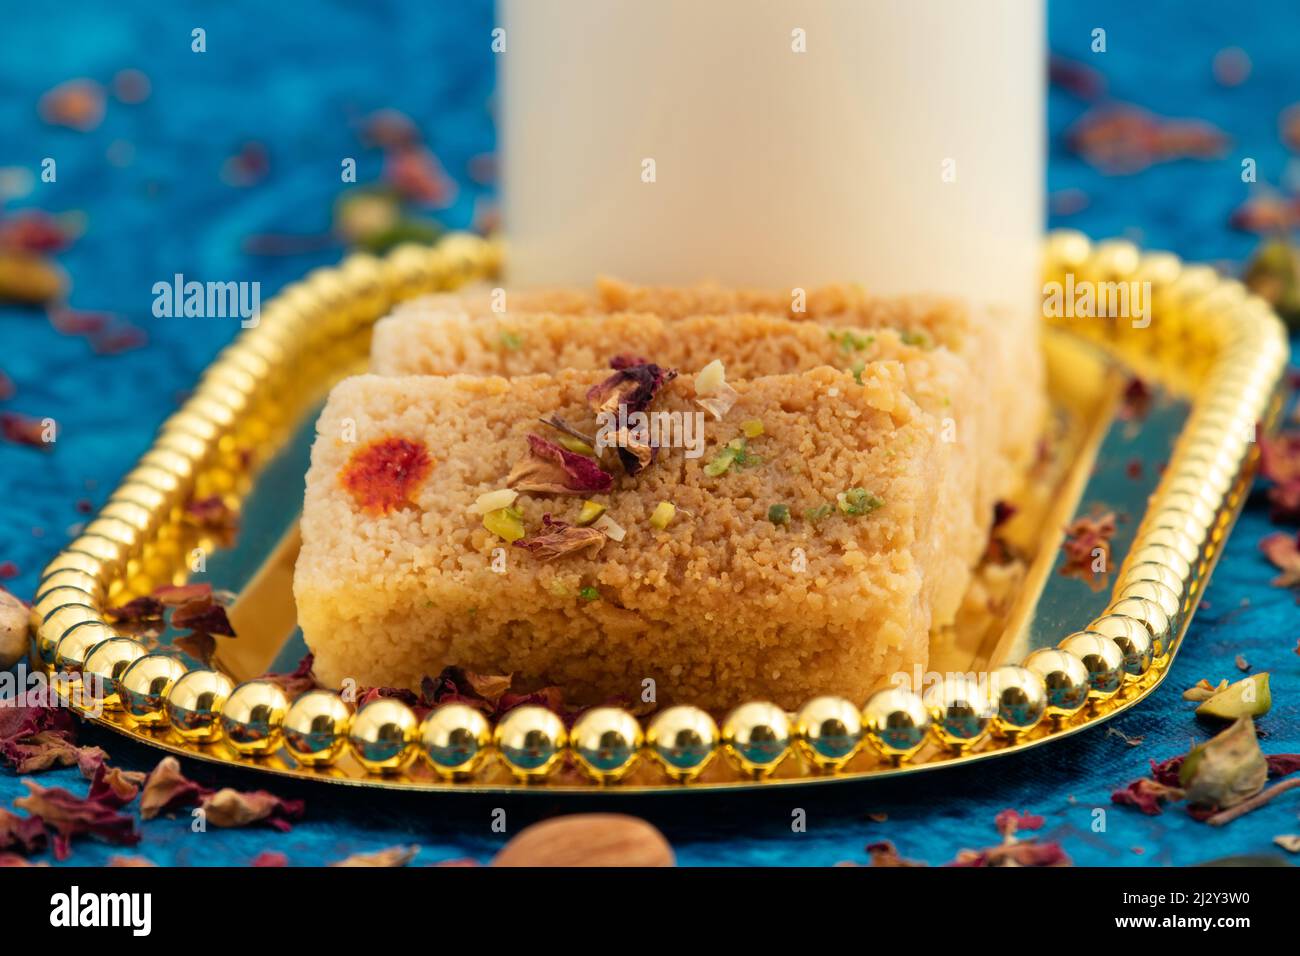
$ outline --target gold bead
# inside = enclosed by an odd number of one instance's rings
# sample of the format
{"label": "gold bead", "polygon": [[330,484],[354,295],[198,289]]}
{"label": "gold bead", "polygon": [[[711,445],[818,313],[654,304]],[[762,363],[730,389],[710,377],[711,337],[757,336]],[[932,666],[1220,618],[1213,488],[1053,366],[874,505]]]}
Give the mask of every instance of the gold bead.
{"label": "gold bead", "polygon": [[863,709],[863,723],[869,742],[884,756],[896,761],[914,755],[925,743],[931,720],[930,715],[922,700],[915,692],[899,687],[881,689],[870,697]]}
{"label": "gold bead", "polygon": [[111,517],[106,517],[100,514],[84,527],[84,533],[101,537],[114,541],[130,554],[137,553],[143,541],[143,535],[137,528],[119,519]]}
{"label": "gold bead", "polygon": [[820,769],[831,770],[841,768],[858,752],[863,740],[863,730],[860,709],[851,702],[838,696],[819,696],[807,702],[797,713],[794,724],[795,738],[799,749],[809,762]]}
{"label": "gold bead", "polygon": [[122,543],[96,534],[83,533],[68,544],[68,550],[80,552],[92,556],[101,562],[101,567],[115,569],[124,566],[128,551]]}
{"label": "gold bead", "polygon": [[1183,586],[1185,590],[1192,577],[1192,569],[1190,564],[1171,548],[1164,545],[1144,545],[1131,550],[1125,561],[1125,568],[1148,564],[1154,564],[1165,567],[1179,582],[1184,582]]}
{"label": "gold bead", "polygon": [[927,689],[923,699],[931,717],[931,729],[937,739],[946,746],[960,751],[974,746],[989,730],[993,714],[986,688],[977,680],[960,675],[953,675]]}
{"label": "gold bead", "polygon": [[98,610],[87,604],[65,604],[57,607],[46,615],[36,629],[36,639],[37,651],[41,661],[48,666],[54,666],[57,645],[67,631],[77,624],[96,622],[102,623]]}
{"label": "gold bead", "polygon": [[549,709],[534,705],[524,705],[510,710],[498,722],[494,732],[494,742],[502,757],[515,775],[526,781],[542,780],[562,758],[568,737],[563,721]]}
{"label": "gold bead", "polygon": [[1158,661],[1164,658],[1171,648],[1172,640],[1171,624],[1167,615],[1156,603],[1141,597],[1131,596],[1119,600],[1107,610],[1107,615],[1120,615],[1134,619],[1146,628],[1151,639],[1153,657]]}
{"label": "gold bead", "polygon": [[1048,279],[1058,279],[1066,273],[1078,270],[1088,259],[1091,249],[1091,242],[1083,233],[1073,230],[1055,230],[1047,236],[1045,255],[1045,271]]}
{"label": "gold bead", "polygon": [[395,301],[403,301],[425,293],[435,291],[438,285],[434,272],[435,258],[430,247],[414,243],[404,243],[391,250],[384,259],[384,267]]}
{"label": "gold bead", "polygon": [[190,671],[178,679],[167,696],[167,715],[171,725],[181,737],[194,742],[207,742],[217,738],[221,730],[219,716],[224,705],[234,688],[233,682],[223,673],[210,669]]}
{"label": "gold bead", "polygon": [[175,683],[186,671],[184,665],[175,658],[163,653],[149,653],[127,666],[117,683],[120,702],[127,716],[135,723],[146,726],[158,726],[166,721],[165,705],[167,696]]}
{"label": "gold bead", "polygon": [[1149,632],[1138,620],[1119,614],[1107,614],[1091,623],[1087,630],[1109,637],[1119,648],[1124,658],[1123,670],[1125,681],[1134,681],[1144,675],[1152,666],[1154,655],[1154,646]]}
{"label": "gold bead", "polygon": [[465,232],[452,232],[441,238],[434,248],[442,264],[442,283],[444,288],[453,289],[458,288],[468,282],[484,278],[490,270],[492,251],[491,244],[480,236]]}
{"label": "gold bead", "polygon": [[87,655],[97,644],[117,636],[111,628],[99,621],[87,621],[75,625],[67,630],[56,646],[54,664],[55,670],[70,675],[79,675]]}
{"label": "gold bead", "polygon": [[55,573],[66,570],[74,570],[82,572],[102,583],[102,576],[109,570],[105,562],[88,553],[69,549],[64,550],[51,561],[42,571],[41,576],[42,581],[52,578]]}
{"label": "gold bead", "polygon": [[1124,585],[1117,594],[1119,599],[1135,597],[1150,601],[1160,608],[1168,619],[1170,628],[1176,628],[1181,617],[1181,595],[1169,586],[1156,580],[1138,580]]}
{"label": "gold bead", "polygon": [[427,715],[420,727],[420,749],[425,758],[438,774],[447,779],[464,779],[473,775],[486,759],[492,740],[492,728],[483,713],[476,708],[460,703],[449,703],[437,707]]}
{"label": "gold bead", "polygon": [[132,638],[117,636],[95,645],[86,656],[82,669],[83,693],[88,693],[99,701],[106,710],[122,709],[117,684],[125,670],[133,663],[146,655],[147,650],[142,643]]}
{"label": "gold bead", "polygon": [[994,723],[995,729],[1000,735],[1013,738],[1031,731],[1041,722],[1046,710],[1047,698],[1043,682],[1036,674],[1024,667],[1016,665],[1003,665],[993,670],[989,676],[990,703],[995,708]]}
{"label": "gold bead", "polygon": [[636,763],[643,740],[643,734],[639,723],[628,711],[615,707],[595,707],[584,712],[577,720],[569,732],[569,745],[580,767],[598,783],[612,783],[625,776]]}
{"label": "gold bead", "polygon": [[283,741],[285,747],[299,764],[311,767],[324,767],[333,765],[341,754],[351,728],[352,708],[337,692],[324,689],[313,689],[299,696],[288,709],[282,723]]}
{"label": "gold bead", "polygon": [[363,706],[352,719],[348,734],[348,740],[358,761],[371,773],[393,773],[403,770],[415,755],[415,745],[420,723],[409,706],[397,699],[380,697]]}
{"label": "gold bead", "polygon": [[56,609],[65,605],[81,606],[94,608],[96,604],[95,596],[79,587],[64,584],[46,588],[40,592],[32,606],[32,616],[37,626]]}
{"label": "gold bead", "polygon": [[277,750],[281,742],[283,720],[289,704],[286,694],[280,686],[268,680],[253,680],[238,685],[230,693],[221,709],[220,726],[226,742],[240,755],[255,757],[267,755]]}
{"label": "gold bead", "polygon": [[[1200,554],[1200,544],[1180,527],[1173,525],[1159,524],[1146,531],[1140,531],[1134,544],[1134,548],[1157,544],[1170,547],[1191,566],[1196,567]],[[1175,520],[1174,516],[1167,519],[1162,517],[1157,521]]]}
{"label": "gold bead", "polygon": [[1079,631],[1064,638],[1058,645],[1059,649],[1075,656],[1082,662],[1088,673],[1089,695],[1093,700],[1105,700],[1115,695],[1123,685],[1124,655],[1116,642],[1108,637],[1091,631]]}
{"label": "gold bead", "polygon": [[[103,586],[97,577],[84,571],[72,568],[64,568],[45,575],[40,582],[37,593],[38,600],[56,587],[71,587],[90,595],[96,601],[103,595]],[[42,610],[42,615],[52,609],[52,605]],[[90,604],[94,601],[83,601]],[[78,603],[76,601],[66,603]]]}
{"label": "gold bead", "polygon": [[700,708],[678,704],[658,713],[651,721],[646,730],[646,742],[652,756],[662,765],[669,777],[678,782],[687,782],[698,776],[714,758],[719,739],[719,731],[713,718]]}
{"label": "gold bead", "polygon": [[1068,717],[1082,708],[1087,701],[1090,688],[1088,671],[1081,660],[1072,654],[1054,648],[1042,648],[1027,655],[1022,665],[1039,677],[1043,683],[1046,694],[1046,715],[1056,718]]}
{"label": "gold bead", "polygon": [[721,730],[721,738],[726,752],[741,770],[753,776],[765,776],[775,770],[787,755],[791,742],[791,725],[786,712],[774,704],[762,700],[743,704],[732,710],[724,719]]}

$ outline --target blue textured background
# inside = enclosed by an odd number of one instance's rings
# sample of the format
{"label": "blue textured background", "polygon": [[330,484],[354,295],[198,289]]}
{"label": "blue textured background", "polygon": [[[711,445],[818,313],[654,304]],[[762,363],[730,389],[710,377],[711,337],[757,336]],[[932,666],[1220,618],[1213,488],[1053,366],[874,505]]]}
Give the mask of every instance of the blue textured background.
{"label": "blue textured background", "polygon": [[[60,260],[73,278],[72,306],[114,312],[148,329],[149,347],[115,357],[95,357],[82,339],[57,334],[40,313],[0,306],[0,364],[19,388],[1,408],[58,420],[63,431],[52,454],[0,443],[0,561],[13,561],[20,573],[3,585],[30,598],[39,570],[82,518],[73,505],[82,497],[99,504],[214,353],[238,331],[234,322],[153,319],[150,287],[178,271],[193,277],[260,280],[267,294],[314,266],[338,259],[338,249],[280,259],[246,257],[240,243],[251,232],[325,232],[342,156],[357,156],[363,182],[378,175],[379,154],[360,147],[354,120],[379,107],[398,107],[414,118],[462,191],[444,221],[465,226],[481,189],[467,176],[467,163],[493,146],[489,2],[96,3],[22,4],[0,3],[0,166],[36,169],[45,155],[58,159],[59,177],[13,205],[86,212],[88,231]],[[1218,831],[1193,822],[1177,807],[1156,818],[1109,806],[1108,793],[1204,735],[1179,692],[1201,678],[1234,677],[1236,653],[1273,674],[1275,709],[1260,722],[1269,752],[1300,751],[1300,614],[1292,594],[1267,586],[1272,573],[1255,546],[1271,526],[1255,500],[1237,527],[1169,680],[1154,697],[1112,725],[1145,741],[1136,748],[1100,729],[1055,746],[975,768],[890,783],[721,800],[676,796],[627,805],[667,831],[684,864],[822,864],[865,859],[864,844],[890,838],[905,856],[934,863],[997,841],[992,817],[1006,806],[1039,813],[1076,863],[1116,865],[1187,864],[1236,853],[1277,853],[1272,836],[1300,831],[1295,794]],[[1226,228],[1229,214],[1245,197],[1239,160],[1254,156],[1263,181],[1281,181],[1289,155],[1277,136],[1277,113],[1300,98],[1295,36],[1300,36],[1300,6],[1286,1],[1134,4],[1111,0],[1050,5],[1052,50],[1105,72],[1112,95],[1167,115],[1205,117],[1227,130],[1235,144],[1220,161],[1179,161],[1126,177],[1103,177],[1061,148],[1060,134],[1085,108],[1063,90],[1051,92],[1049,191],[1081,188],[1091,201],[1084,211],[1052,221],[1097,236],[1123,235],[1198,260],[1241,263],[1257,240]],[[537,816],[575,808],[539,794],[503,801],[385,796],[320,786],[286,791],[307,798],[307,819],[286,836],[265,830],[190,832],[185,819],[145,823],[143,843],[134,851],[78,841],[71,862],[98,863],[119,852],[136,852],[164,864],[240,864],[266,848],[285,852],[293,864],[319,863],[399,843],[419,843],[422,863],[466,856],[486,860],[502,840],[488,829],[493,806],[505,806],[512,832]],[[48,127],[36,115],[38,95],[67,78],[86,75],[104,82],[123,67],[139,67],[152,78],[152,97],[140,106],[110,105],[104,125],[88,134]],[[271,173],[251,189],[228,187],[218,178],[222,161],[248,139],[267,144]],[[1250,81],[1232,90],[1216,85],[1209,69],[1214,52],[1235,44],[1254,60]],[[123,767],[147,770],[157,755],[110,737],[93,738]],[[189,767],[199,779],[253,788],[260,777]],[[105,161],[115,139],[134,144],[134,161],[123,169]],[[0,804],[23,792],[17,777],[0,771]],[[1090,54],[1088,34],[1098,25],[1108,30],[1108,53]],[[84,792],[75,770],[40,778]],[[207,29],[208,53],[190,53],[190,29]],[[795,805],[808,811],[808,833],[789,832]],[[1089,830],[1096,806],[1109,811],[1106,833]]]}

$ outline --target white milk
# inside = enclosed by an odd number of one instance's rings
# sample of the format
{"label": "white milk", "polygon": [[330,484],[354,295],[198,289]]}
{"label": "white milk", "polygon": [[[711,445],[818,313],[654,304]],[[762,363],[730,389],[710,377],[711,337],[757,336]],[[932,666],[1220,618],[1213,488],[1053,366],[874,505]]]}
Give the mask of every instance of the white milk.
{"label": "white milk", "polygon": [[586,284],[599,272],[641,282],[684,283],[709,278],[728,283],[791,287],[854,280],[877,292],[946,291],[988,302],[1033,303],[1042,230],[1045,59],[1041,0],[499,0],[506,50],[500,54],[504,208],[510,282],[515,285]]}

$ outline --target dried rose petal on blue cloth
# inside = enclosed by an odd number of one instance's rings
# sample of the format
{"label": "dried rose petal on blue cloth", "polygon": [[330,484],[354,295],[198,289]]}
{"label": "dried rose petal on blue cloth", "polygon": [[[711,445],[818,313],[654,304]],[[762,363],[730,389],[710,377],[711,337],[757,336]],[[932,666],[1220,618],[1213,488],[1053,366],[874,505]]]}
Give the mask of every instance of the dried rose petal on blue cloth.
{"label": "dried rose petal on blue cloth", "polygon": [[116,845],[135,845],[142,839],[132,816],[119,813],[117,808],[102,800],[78,797],[63,788],[46,788],[30,780],[23,780],[29,794],[14,801],[14,805],[41,819],[47,828],[56,832],[53,843],[55,859],[64,860],[70,855],[72,838],[85,835]]}

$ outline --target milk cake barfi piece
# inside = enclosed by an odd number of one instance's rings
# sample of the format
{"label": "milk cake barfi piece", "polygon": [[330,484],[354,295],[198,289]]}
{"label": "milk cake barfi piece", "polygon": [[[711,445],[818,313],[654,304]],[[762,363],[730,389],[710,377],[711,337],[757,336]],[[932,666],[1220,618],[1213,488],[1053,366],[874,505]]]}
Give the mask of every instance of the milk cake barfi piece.
{"label": "milk cake barfi piece", "polygon": [[[734,382],[739,398],[725,421],[704,417],[702,443],[684,427],[647,468],[630,477],[613,465],[607,492],[570,496],[524,491],[514,503],[530,544],[557,521],[575,523],[585,496],[604,505],[611,520],[596,545],[548,558],[546,550],[508,545],[472,510],[482,494],[502,489],[546,417],[558,415],[579,429],[594,427],[586,395],[607,373],[575,371],[533,376],[355,377],[335,387],[320,418],[307,484],[295,588],[300,623],[322,682],[411,687],[450,664],[562,686],[575,700],[636,699],[646,677],[656,680],[660,702],[690,702],[715,710],[760,697],[793,709],[815,694],[838,693],[859,701],[898,672],[926,665],[932,606],[961,597],[970,577],[963,567],[945,571],[939,556],[948,529],[961,522],[970,502],[944,499],[940,489],[952,455],[930,416],[909,397],[901,363],[875,360],[855,375],[829,368]],[[652,409],[684,423],[696,412],[693,376],[683,373],[660,393]],[[740,438],[740,421],[764,423],[728,468],[717,469],[721,450]],[[676,509],[667,525],[650,519],[665,501]]]}

